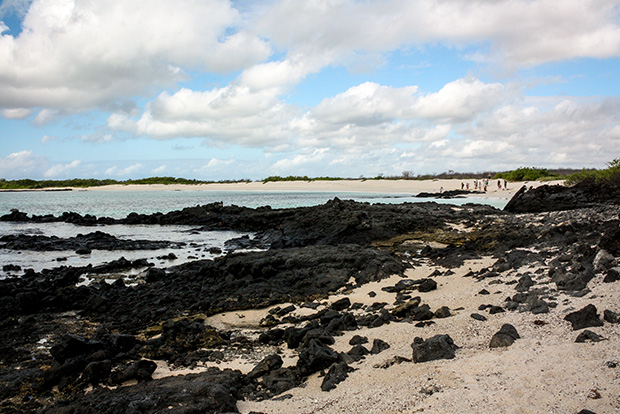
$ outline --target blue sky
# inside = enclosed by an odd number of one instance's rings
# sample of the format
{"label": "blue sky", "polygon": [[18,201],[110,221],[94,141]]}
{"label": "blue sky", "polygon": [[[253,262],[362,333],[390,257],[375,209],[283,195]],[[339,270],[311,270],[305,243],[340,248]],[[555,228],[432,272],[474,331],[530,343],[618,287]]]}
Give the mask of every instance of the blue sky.
{"label": "blue sky", "polygon": [[211,180],[260,179],[273,175],[339,176],[344,177],[437,173],[450,170],[471,172],[506,170],[522,166],[557,168],[601,167],[620,155],[620,0],[416,0],[278,0],[240,1],[216,0],[1,0],[0,9],[0,175],[4,179],[135,178],[161,175]]}

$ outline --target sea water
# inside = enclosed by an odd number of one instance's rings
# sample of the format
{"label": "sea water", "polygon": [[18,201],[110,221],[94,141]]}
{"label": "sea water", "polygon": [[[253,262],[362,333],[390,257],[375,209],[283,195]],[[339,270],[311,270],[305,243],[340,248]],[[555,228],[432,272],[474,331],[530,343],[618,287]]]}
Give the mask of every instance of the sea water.
{"label": "sea water", "polygon": [[[64,212],[74,212],[102,217],[122,218],[133,212],[145,214],[160,212],[165,213],[184,208],[216,202],[253,208],[267,205],[276,208],[304,207],[323,204],[336,197],[360,202],[392,204],[397,203],[433,201],[458,205],[473,202],[490,204],[501,209],[507,200],[464,198],[446,200],[417,198],[412,194],[386,194],[347,192],[316,192],[202,191],[46,191],[0,192],[0,216],[9,213],[13,208],[31,215],[59,215]],[[63,238],[99,231],[111,234],[121,239],[144,240],[165,240],[177,243],[185,243],[187,247],[179,249],[168,248],[155,250],[117,251],[94,250],[88,255],[80,255],[72,251],[39,252],[26,250],[18,251],[0,248],[0,278],[18,275],[28,268],[38,271],[59,266],[84,266],[90,263],[94,266],[124,257],[129,260],[145,258],[158,267],[166,267],[197,259],[212,259],[220,254],[213,253],[215,247],[222,250],[222,254],[226,254],[225,241],[243,236],[243,233],[227,231],[195,231],[195,226],[121,225],[101,225],[94,227],[79,226],[67,223],[22,223],[0,222],[0,236],[16,234],[55,236]],[[2,270],[4,266],[10,264],[21,266],[22,271],[16,272]],[[172,260],[160,258],[172,252],[177,258]]]}

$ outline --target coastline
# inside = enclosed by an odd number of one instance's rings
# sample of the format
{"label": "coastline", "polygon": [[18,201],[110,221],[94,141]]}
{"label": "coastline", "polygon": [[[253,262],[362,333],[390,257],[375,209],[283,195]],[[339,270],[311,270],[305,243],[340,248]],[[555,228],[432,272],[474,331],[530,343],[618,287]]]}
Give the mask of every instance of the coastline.
{"label": "coastline", "polygon": [[[316,181],[296,181],[225,183],[199,184],[195,185],[173,184],[168,185],[160,184],[117,184],[98,187],[70,188],[74,191],[224,191],[273,192],[352,192],[386,194],[417,194],[423,192],[438,193],[442,190],[446,191],[461,190],[461,183],[469,183],[471,192],[469,197],[480,198],[492,198],[509,200],[523,185],[538,187],[542,185],[549,185],[562,184],[563,180],[551,181],[508,182],[508,190],[499,190],[497,186],[497,180],[490,180],[488,192],[473,192],[473,179],[465,180],[454,179],[430,180],[358,180]],[[42,190],[29,190],[33,191],[44,191]]]}

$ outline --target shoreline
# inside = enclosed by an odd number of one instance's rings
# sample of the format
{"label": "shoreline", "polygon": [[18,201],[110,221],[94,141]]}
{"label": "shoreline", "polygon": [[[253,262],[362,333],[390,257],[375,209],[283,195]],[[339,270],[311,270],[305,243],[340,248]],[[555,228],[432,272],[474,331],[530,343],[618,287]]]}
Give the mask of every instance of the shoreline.
{"label": "shoreline", "polygon": [[448,191],[461,190],[461,183],[469,183],[471,194],[465,196],[469,198],[483,198],[510,199],[524,184],[535,188],[544,185],[555,185],[563,183],[563,180],[551,181],[540,181],[508,182],[508,189],[498,189],[496,180],[490,180],[488,192],[477,192],[473,190],[473,179],[466,180],[452,179],[420,180],[359,180],[315,181],[287,181],[267,182],[219,183],[190,185],[186,184],[119,184],[97,187],[80,187],[12,190],[6,190],[6,192],[50,191],[95,191],[99,192],[112,191],[174,191],[237,192],[348,192],[386,194],[416,194],[424,192],[431,193],[438,193],[442,191]]}

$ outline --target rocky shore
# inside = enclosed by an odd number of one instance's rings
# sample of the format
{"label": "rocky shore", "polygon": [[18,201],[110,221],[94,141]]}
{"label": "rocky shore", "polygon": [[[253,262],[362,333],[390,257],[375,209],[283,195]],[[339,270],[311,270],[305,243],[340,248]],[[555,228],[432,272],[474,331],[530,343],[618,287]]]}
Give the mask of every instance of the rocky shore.
{"label": "rocky shore", "polygon": [[[180,224],[196,226],[196,231],[236,230],[255,234],[232,242],[260,251],[228,254],[213,260],[198,260],[164,269],[142,261],[115,261],[102,266],[71,267],[62,266],[37,272],[27,269],[0,282],[0,334],[0,412],[93,413],[352,412],[554,412],[611,413],[620,411],[620,197],[615,189],[598,189],[590,187],[542,187],[519,191],[503,211],[478,204],[453,205],[429,203],[375,205],[335,199],[321,206],[294,209],[246,208],[213,204],[153,215],[131,214],[122,220],[65,213],[60,216],[32,216],[15,210],[0,220],[39,223],[63,221],[93,230],[75,238],[1,238],[0,243],[6,249],[113,249],[118,243],[129,249],[149,248],[145,240],[119,240],[96,229],[101,224]],[[85,286],[80,278],[94,273],[106,276]],[[128,268],[144,269],[131,277],[121,271]]]}

